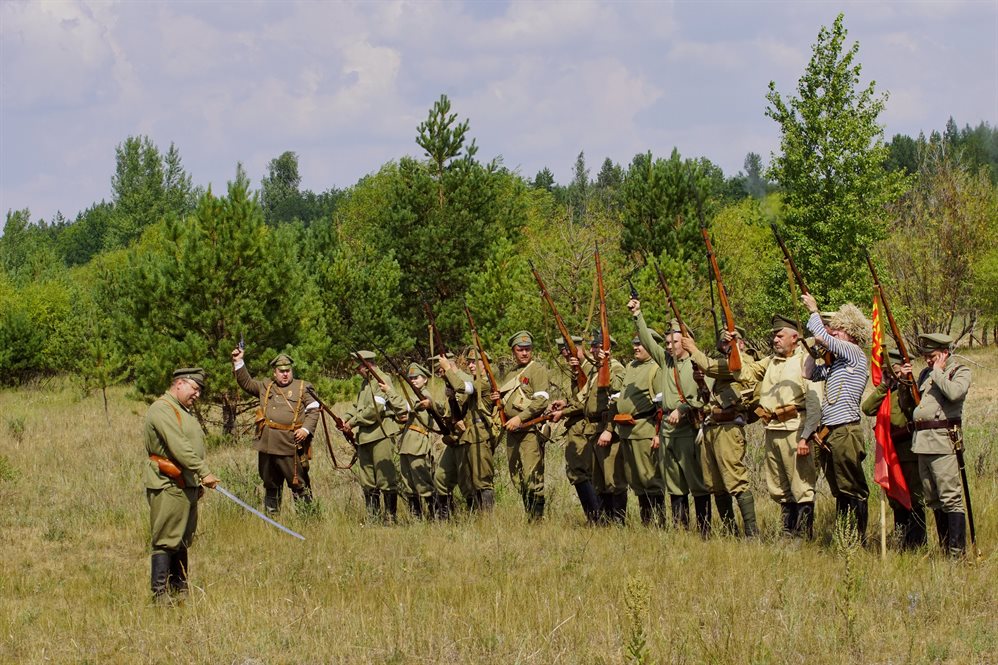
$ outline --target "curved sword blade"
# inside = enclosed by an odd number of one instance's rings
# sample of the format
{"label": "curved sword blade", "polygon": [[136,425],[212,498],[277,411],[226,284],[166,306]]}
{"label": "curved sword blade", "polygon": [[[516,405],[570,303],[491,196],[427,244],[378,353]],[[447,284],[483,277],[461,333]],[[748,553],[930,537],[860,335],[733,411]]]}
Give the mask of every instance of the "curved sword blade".
{"label": "curved sword blade", "polygon": [[219,484],[214,487],[213,489],[246,510],[257,516],[269,524],[286,533],[303,541],[306,540],[304,536],[280,524],[244,502],[232,494]]}

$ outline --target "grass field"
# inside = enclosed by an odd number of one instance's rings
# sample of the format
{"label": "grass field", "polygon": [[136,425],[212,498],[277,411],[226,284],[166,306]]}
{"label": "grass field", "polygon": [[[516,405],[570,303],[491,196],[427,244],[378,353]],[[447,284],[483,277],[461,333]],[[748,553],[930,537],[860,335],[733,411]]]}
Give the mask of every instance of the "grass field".
{"label": "grass field", "polygon": [[[974,382],[965,413],[969,469],[982,559],[972,564],[948,561],[934,547],[917,554],[863,550],[832,537],[834,503],[822,482],[814,543],[799,544],[778,537],[778,509],[764,494],[757,445],[752,448],[755,490],[763,537],[752,544],[720,536],[706,542],[689,533],[638,527],[633,503],[628,528],[588,528],[564,474],[561,450],[548,446],[549,515],[543,523],[528,525],[502,469],[497,512],[481,519],[462,516],[448,524],[403,522],[393,527],[364,525],[360,490],[348,472],[334,471],[321,446],[316,451],[313,476],[320,509],[316,517],[297,516],[287,500],[280,520],[307,537],[304,543],[285,536],[211,492],[202,503],[199,536],[191,552],[192,595],[176,608],[155,607],[149,599],[148,512],[139,472],[145,458],[140,432],[146,404],[127,398],[127,388],[113,389],[108,419],[100,395],[83,398],[67,379],[0,392],[0,662],[147,663],[998,663],[998,590],[994,552],[998,531],[998,455],[992,447],[998,433],[998,355],[993,350],[971,354]],[[255,454],[247,442],[210,449],[208,461],[227,487],[255,505],[260,503]],[[879,525],[879,488],[871,499],[871,531]]]}

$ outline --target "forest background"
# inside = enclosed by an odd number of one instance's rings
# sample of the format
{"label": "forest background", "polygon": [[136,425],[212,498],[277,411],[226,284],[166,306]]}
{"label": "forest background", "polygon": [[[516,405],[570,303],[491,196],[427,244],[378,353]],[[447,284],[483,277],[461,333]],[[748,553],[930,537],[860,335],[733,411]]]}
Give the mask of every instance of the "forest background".
{"label": "forest background", "polygon": [[746,155],[744,171],[729,177],[706,157],[639,153],[625,166],[605,159],[595,174],[581,151],[570,184],[557,184],[547,168],[528,178],[478,154],[471,127],[442,95],[415,131],[424,159],[399,158],[343,190],[302,191],[297,155],[289,151],[274,158],[257,189],[239,164],[225,193],[195,186],[173,144],[164,150],[145,136],[130,136],[117,146],[112,200],[96,203],[74,217],[32,221],[29,209],[9,210],[0,244],[0,381],[9,385],[70,373],[86,393],[127,381],[143,396],[160,394],[175,366],[202,365],[211,377],[206,401],[221,406],[221,422],[204,422],[206,429],[230,435],[244,403],[228,368],[229,351],[244,338],[250,369],[260,375],[277,351],[292,353],[298,374],[313,381],[330,402],[354,390],[350,351],[376,345],[400,361],[427,357],[429,348],[423,301],[431,305],[446,343],[457,350],[471,341],[462,306],[467,303],[489,350],[500,356],[508,336],[524,327],[535,334],[540,355],[552,355],[557,332],[529,272],[529,261],[537,266],[571,331],[583,334],[594,326],[593,251],[598,243],[604,262],[612,329],[619,340],[629,337],[628,280],[642,293],[653,326],[670,319],[651,264],[661,265],[687,321],[703,340],[714,337],[708,269],[700,228],[701,216],[710,231],[737,321],[761,348],[767,345],[768,320],[775,311],[801,316],[769,226],[776,223],[823,309],[851,300],[869,312],[873,288],[864,253],[871,253],[909,344],[920,331],[947,331],[966,345],[995,343],[998,320],[998,129],[985,122],[960,128],[951,117],[942,131],[885,139],[877,120],[886,98],[873,81],[862,85],[857,42],[849,43],[842,16],[818,33],[811,60],[791,96],[769,84],[767,115],[781,126],[781,147],[766,166],[759,154]]}

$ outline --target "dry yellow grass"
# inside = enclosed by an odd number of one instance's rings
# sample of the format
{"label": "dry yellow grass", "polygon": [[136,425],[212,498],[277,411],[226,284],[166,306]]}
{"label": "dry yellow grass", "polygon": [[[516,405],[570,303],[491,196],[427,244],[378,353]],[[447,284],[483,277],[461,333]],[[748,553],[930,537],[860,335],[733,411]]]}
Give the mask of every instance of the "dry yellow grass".
{"label": "dry yellow grass", "polygon": [[[974,565],[949,562],[932,548],[929,555],[853,550],[831,541],[833,503],[825,488],[818,503],[818,542],[800,545],[777,537],[777,509],[755,485],[763,538],[752,543],[639,527],[586,529],[573,492],[565,480],[560,449],[549,445],[548,475],[552,509],[543,524],[527,525],[517,499],[503,484],[495,515],[440,524],[363,525],[359,490],[346,472],[334,472],[322,448],[316,450],[314,477],[321,510],[317,517],[301,518],[287,505],[281,520],[307,537],[304,543],[286,537],[212,493],[203,501],[200,532],[191,554],[193,594],[178,608],[155,608],[148,599],[148,513],[138,472],[144,457],[139,432],[146,404],[128,399],[124,388],[114,389],[109,422],[97,396],[80,399],[68,381],[0,392],[0,662],[460,663],[993,663],[998,662],[996,567],[998,455],[990,449],[998,431],[998,354],[973,353],[975,382],[965,416],[978,535],[985,557]],[[210,450],[209,462],[230,489],[258,504],[255,454],[247,444]]]}

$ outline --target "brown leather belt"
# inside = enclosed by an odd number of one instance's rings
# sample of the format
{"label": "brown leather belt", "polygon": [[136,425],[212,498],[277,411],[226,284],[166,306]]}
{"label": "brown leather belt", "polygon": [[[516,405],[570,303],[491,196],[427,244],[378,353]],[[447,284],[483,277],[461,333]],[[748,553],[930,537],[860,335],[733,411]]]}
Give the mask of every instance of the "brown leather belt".
{"label": "brown leather belt", "polygon": [[924,421],[916,421],[914,424],[915,431],[920,431],[940,429],[948,429],[955,426],[958,427],[962,425],[962,419],[958,418],[953,419],[948,419]]}
{"label": "brown leather belt", "polygon": [[892,441],[902,441],[908,439],[910,439],[914,430],[914,425],[909,422],[908,424],[902,427],[892,427],[890,434]]}
{"label": "brown leather belt", "polygon": [[425,429],[418,425],[410,424],[406,429],[409,431],[414,431],[420,434],[429,435],[429,432]]}
{"label": "brown leather belt", "polygon": [[721,424],[735,421],[740,415],[741,415],[737,409],[733,408],[726,409],[712,408],[709,414],[710,421]]}

